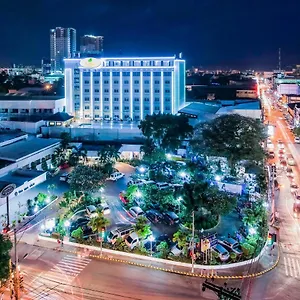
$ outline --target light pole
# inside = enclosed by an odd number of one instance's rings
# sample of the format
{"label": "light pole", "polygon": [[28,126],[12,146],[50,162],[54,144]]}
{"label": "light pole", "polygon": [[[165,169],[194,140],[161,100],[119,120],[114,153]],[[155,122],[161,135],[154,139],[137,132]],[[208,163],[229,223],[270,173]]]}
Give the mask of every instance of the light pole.
{"label": "light pole", "polygon": [[64,223],[64,225],[66,229],[66,233],[69,238],[69,229],[70,225],[71,225],[69,220],[66,220]]}
{"label": "light pole", "polygon": [[153,242],[155,239],[155,237],[151,234],[149,238],[150,242],[151,250],[152,251],[150,252],[152,257],[153,253]]}
{"label": "light pole", "polygon": [[7,231],[9,231],[10,218],[9,213],[9,195],[15,190],[16,186],[16,185],[11,183],[6,185],[5,185],[1,188],[0,193],[0,198],[6,198],[7,217]]}

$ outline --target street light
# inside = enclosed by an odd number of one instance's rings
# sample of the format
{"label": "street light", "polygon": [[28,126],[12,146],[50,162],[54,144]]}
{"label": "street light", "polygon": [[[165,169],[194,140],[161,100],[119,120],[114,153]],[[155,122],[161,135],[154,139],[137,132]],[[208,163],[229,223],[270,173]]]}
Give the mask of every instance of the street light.
{"label": "street light", "polygon": [[166,158],[169,159],[173,158],[172,157],[172,155],[168,153],[167,155],[166,153]]}
{"label": "street light", "polygon": [[38,206],[35,206],[33,211],[36,213],[37,211],[38,213]]}
{"label": "street light", "polygon": [[254,235],[258,232],[257,231],[256,228],[252,227],[250,227],[249,230],[249,234]]}
{"label": "street light", "polygon": [[138,190],[139,191],[136,191],[135,195],[137,198],[141,198],[142,197],[142,193]]}
{"label": "street light", "polygon": [[216,175],[215,178],[216,181],[221,181],[221,176],[220,175]]}
{"label": "street light", "polygon": [[183,171],[179,173],[179,175],[181,178],[185,178],[187,174],[185,174],[187,173]]}
{"label": "street light", "polygon": [[151,234],[149,237],[149,239],[151,247],[151,257],[153,254],[153,247],[152,249],[153,244],[152,244],[155,239],[155,237]]}
{"label": "street light", "polygon": [[139,170],[142,174],[143,173],[147,170],[142,166],[139,168]]}

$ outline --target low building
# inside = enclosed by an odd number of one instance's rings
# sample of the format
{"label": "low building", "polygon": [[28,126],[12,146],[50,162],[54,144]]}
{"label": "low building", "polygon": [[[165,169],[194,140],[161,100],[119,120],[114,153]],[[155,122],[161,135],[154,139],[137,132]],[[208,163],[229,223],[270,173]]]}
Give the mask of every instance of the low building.
{"label": "low building", "polygon": [[277,86],[277,93],[280,95],[299,95],[300,93],[300,88],[298,83],[282,83]]}

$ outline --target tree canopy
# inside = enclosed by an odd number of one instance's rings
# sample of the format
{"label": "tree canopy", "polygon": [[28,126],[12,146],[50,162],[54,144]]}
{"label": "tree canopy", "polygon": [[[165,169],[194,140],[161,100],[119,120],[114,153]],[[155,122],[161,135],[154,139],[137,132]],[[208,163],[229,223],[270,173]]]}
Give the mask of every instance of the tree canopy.
{"label": "tree canopy", "polygon": [[141,216],[137,218],[137,221],[135,225],[134,223],[134,231],[138,234],[139,238],[144,239],[151,234],[151,228],[146,218],[147,217]]}
{"label": "tree canopy", "polygon": [[91,219],[88,224],[92,229],[93,233],[94,232],[100,233],[102,229],[109,225],[109,220],[105,218],[102,211],[97,211],[97,214],[91,218]]}
{"label": "tree canopy", "polygon": [[159,114],[147,115],[145,119],[141,121],[139,127],[146,138],[153,141],[154,145],[167,151],[173,151],[179,148],[181,142],[191,136],[193,132],[193,127],[188,123],[188,118],[182,115],[178,116],[170,114],[165,114],[157,113]]}
{"label": "tree canopy", "polygon": [[119,149],[112,145],[107,145],[99,150],[98,153],[99,158],[99,162],[103,164],[111,163],[115,163],[120,157],[120,154]]}
{"label": "tree canopy", "polygon": [[235,114],[230,115],[225,115],[208,122],[200,123],[196,128],[191,144],[194,152],[200,154],[212,156],[226,157],[231,168],[233,168],[238,161],[245,160],[255,161],[257,162],[263,159],[265,154],[261,144],[266,137],[265,131],[263,125],[259,122],[251,118]]}
{"label": "tree canopy", "polygon": [[101,171],[97,170],[96,170],[92,167],[85,165],[77,165],[71,173],[70,184],[71,189],[76,191],[83,192],[91,193],[97,191],[99,188],[104,182],[105,177]]}
{"label": "tree canopy", "polygon": [[9,238],[5,237],[4,235],[0,234],[0,282],[7,280],[10,274],[10,251],[12,248],[12,244]]}

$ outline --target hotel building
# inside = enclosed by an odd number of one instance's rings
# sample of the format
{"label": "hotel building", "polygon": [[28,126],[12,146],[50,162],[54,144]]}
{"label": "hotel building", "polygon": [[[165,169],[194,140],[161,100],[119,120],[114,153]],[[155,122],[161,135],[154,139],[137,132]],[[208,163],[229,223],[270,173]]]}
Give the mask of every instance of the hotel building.
{"label": "hotel building", "polygon": [[65,86],[66,112],[80,119],[99,120],[103,119],[108,120],[131,120],[138,121],[145,118],[146,115],[156,113],[170,113],[175,114],[185,105],[185,60],[172,57],[117,58],[79,58],[65,59]]}

